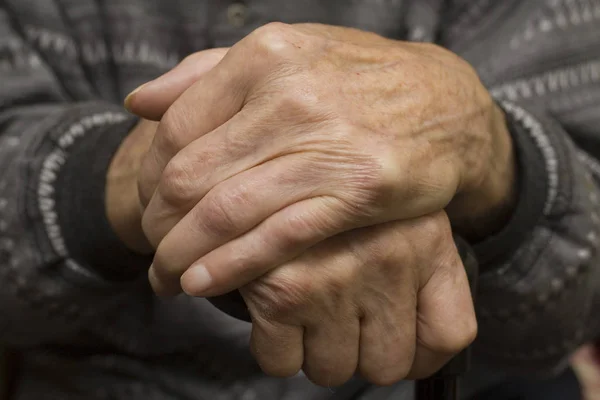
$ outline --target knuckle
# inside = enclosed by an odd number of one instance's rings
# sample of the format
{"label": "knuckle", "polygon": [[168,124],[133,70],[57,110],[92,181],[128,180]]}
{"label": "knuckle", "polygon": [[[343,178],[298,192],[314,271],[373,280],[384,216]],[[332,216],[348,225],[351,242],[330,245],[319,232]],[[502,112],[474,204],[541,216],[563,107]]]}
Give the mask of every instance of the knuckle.
{"label": "knuckle", "polygon": [[226,194],[217,192],[213,193],[208,193],[201,202],[202,206],[196,216],[198,225],[208,232],[218,237],[230,237],[238,233],[240,223],[238,218],[239,212],[237,209],[235,201],[231,201],[231,196]]}
{"label": "knuckle", "polygon": [[424,239],[421,243],[425,244],[436,253],[433,254],[447,253],[449,249],[453,249],[453,238],[450,224],[445,212],[440,212],[428,215],[419,219],[419,222],[416,227],[419,234]]}
{"label": "knuckle", "polygon": [[402,279],[406,278],[402,271],[409,269],[416,265],[417,259],[415,249],[411,242],[410,232],[407,234],[406,221],[393,221],[387,223],[365,228],[346,234],[350,241],[351,252],[355,261],[360,265],[367,265],[375,267],[367,269],[378,274],[383,274],[391,279],[401,278]]}
{"label": "knuckle", "polygon": [[319,105],[319,100],[315,93],[310,89],[306,87],[306,81],[303,76],[284,79],[282,85],[285,86],[285,90],[281,91],[274,102],[274,113],[279,116],[290,118],[304,120],[308,120],[309,116],[312,120],[320,114],[323,107]]}
{"label": "knuckle", "polygon": [[434,346],[433,350],[442,354],[454,354],[458,353],[469,346],[475,339],[477,335],[478,329],[477,323],[475,315],[468,315],[458,320],[453,326],[448,328],[444,334],[440,338]]}
{"label": "knuckle", "polygon": [[328,276],[316,285],[320,290],[317,292],[327,296],[327,300],[333,307],[327,308],[323,307],[322,311],[326,313],[329,312],[331,318],[337,318],[341,308],[342,309],[353,303],[357,299],[353,299],[350,294],[360,280],[360,268],[357,268],[352,265],[348,265],[346,269],[336,268],[335,272],[336,272],[335,276]]}
{"label": "knuckle", "polygon": [[289,271],[283,272],[279,271],[275,271],[264,276],[258,280],[250,284],[244,289],[246,298],[248,299],[251,310],[263,319],[270,321],[282,321],[287,320],[292,316],[303,312],[307,306],[312,288],[311,280],[303,278]]}
{"label": "knuckle", "polygon": [[[344,179],[343,184],[346,190],[342,193],[342,199],[357,216],[370,218],[377,217],[383,213],[388,209],[395,195],[396,188],[398,185],[397,178],[402,174],[390,173],[392,164],[391,162],[386,162],[381,155],[376,157],[366,154],[361,149],[356,149],[352,164],[349,167],[349,172],[343,175]],[[349,141],[347,135],[340,137],[339,142],[346,147],[353,146]]]}
{"label": "knuckle", "polygon": [[[399,263],[406,265],[413,265],[414,261],[414,251],[405,238],[400,235],[391,235],[385,230],[383,230],[365,242],[365,246],[367,255],[373,263],[386,268],[398,268]],[[393,222],[392,225],[403,225],[402,222]]]}
{"label": "knuckle", "polygon": [[185,157],[175,157],[169,161],[162,174],[161,179],[158,185],[157,190],[163,200],[168,204],[172,206],[179,207],[186,205],[192,199],[196,180],[196,174],[190,162]]}
{"label": "knuckle", "polygon": [[174,155],[186,145],[185,136],[181,134],[185,131],[185,125],[186,117],[178,107],[170,107],[162,118],[156,133],[156,143],[161,152],[168,155]]}
{"label": "knuckle", "polygon": [[258,28],[250,34],[249,38],[256,51],[274,56],[280,55],[286,50],[292,46],[288,39],[293,31],[291,25],[279,22],[271,22]]}
{"label": "knuckle", "polygon": [[346,226],[347,222],[344,218],[346,212],[345,207],[346,205],[337,198],[332,196],[330,197],[323,197],[316,200],[313,206],[302,210],[293,210],[295,214],[290,215],[286,222],[289,228],[289,236],[297,239],[298,244],[306,243],[307,238],[311,245],[343,231]]}
{"label": "knuckle", "polygon": [[321,215],[304,213],[292,215],[285,219],[285,223],[280,224],[273,229],[273,235],[278,238],[278,244],[281,252],[285,254],[295,251],[299,248],[306,246],[328,237],[330,232],[336,230],[335,224],[325,215]]}

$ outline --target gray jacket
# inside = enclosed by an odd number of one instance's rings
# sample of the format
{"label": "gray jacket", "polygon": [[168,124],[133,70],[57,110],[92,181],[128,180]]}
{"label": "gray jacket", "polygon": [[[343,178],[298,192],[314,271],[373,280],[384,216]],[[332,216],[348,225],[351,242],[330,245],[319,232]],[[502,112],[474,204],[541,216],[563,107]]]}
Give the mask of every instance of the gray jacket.
{"label": "gray jacket", "polygon": [[[437,42],[469,60],[506,111],[519,162],[519,199],[514,216],[502,232],[475,246],[484,270],[479,283],[478,315],[481,329],[475,349],[479,362],[504,373],[551,372],[561,368],[573,349],[600,333],[600,165],[596,160],[600,155],[600,0],[253,0],[237,4],[226,0],[0,0],[0,342],[19,349],[22,356],[17,400],[50,399],[346,399],[362,391],[364,398],[385,398],[392,389],[375,389],[359,383],[335,390],[315,387],[301,375],[285,381],[264,377],[247,349],[249,326],[224,315],[204,300],[182,296],[165,300],[153,296],[144,275],[150,260],[131,253],[116,239],[105,218],[103,200],[104,180],[109,160],[136,120],[121,107],[122,98],[136,86],[167,71],[188,53],[212,47],[230,46],[257,27],[270,21],[315,22],[352,26],[394,38]],[[402,383],[392,390],[404,391],[408,385]]]}

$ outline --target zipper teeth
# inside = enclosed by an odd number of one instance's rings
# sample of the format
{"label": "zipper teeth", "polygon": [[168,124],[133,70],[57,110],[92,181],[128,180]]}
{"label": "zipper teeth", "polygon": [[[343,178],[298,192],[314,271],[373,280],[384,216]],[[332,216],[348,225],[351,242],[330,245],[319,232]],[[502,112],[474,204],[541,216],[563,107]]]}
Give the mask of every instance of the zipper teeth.
{"label": "zipper teeth", "polygon": [[521,79],[506,83],[492,88],[490,91],[493,96],[500,99],[505,99],[513,101],[535,97],[539,97],[583,86],[600,82],[600,58],[571,66],[557,69],[538,75],[528,78]]}
{"label": "zipper teeth", "polygon": [[529,21],[524,31],[514,36],[510,42],[510,47],[514,49],[526,44],[538,36],[549,33],[556,30],[563,30],[600,20],[600,4],[592,0],[548,0],[542,11]]}

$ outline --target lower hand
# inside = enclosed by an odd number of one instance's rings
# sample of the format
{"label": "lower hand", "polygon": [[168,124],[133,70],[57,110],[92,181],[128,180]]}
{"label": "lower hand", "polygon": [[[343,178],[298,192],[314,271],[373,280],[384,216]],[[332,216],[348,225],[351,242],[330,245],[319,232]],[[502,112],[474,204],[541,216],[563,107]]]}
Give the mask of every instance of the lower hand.
{"label": "lower hand", "polygon": [[412,220],[388,223],[344,233],[321,243],[294,260],[284,264],[244,287],[240,291],[249,309],[253,321],[251,347],[258,362],[265,372],[271,375],[285,377],[294,375],[301,367],[311,381],[323,386],[337,386],[348,380],[356,372],[373,384],[388,385],[403,379],[418,379],[431,375],[475,338],[477,327],[468,281],[454,244],[449,222],[444,211]]}

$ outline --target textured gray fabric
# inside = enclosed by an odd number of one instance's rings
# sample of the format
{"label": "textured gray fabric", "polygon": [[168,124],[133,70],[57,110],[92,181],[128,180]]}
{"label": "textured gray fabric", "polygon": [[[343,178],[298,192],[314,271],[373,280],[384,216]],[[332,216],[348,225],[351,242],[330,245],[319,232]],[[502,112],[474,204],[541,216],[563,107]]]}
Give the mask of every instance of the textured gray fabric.
{"label": "textured gray fabric", "polygon": [[[352,26],[398,39],[435,40],[469,60],[507,113],[519,157],[521,197],[514,217],[504,231],[476,247],[487,272],[481,277],[478,310],[480,333],[476,348],[479,361],[496,366],[499,376],[511,372],[553,371],[561,367],[572,350],[600,332],[600,271],[598,250],[600,246],[600,127],[600,0],[427,0],[249,0],[243,5],[217,0],[0,0],[0,342],[20,349],[24,357],[15,399],[241,399],[245,400],[350,398],[359,384],[338,389],[317,388],[301,376],[286,380],[269,379],[260,373],[247,348],[249,326],[220,313],[204,300],[187,298],[160,299],[153,296],[143,275],[148,261],[127,252],[109,229],[102,210],[104,175],[112,154],[135,121],[120,105],[123,97],[138,85],[165,72],[190,52],[212,47],[230,46],[257,27],[271,21],[314,22]],[[405,398],[407,394],[391,394],[389,389],[367,389],[363,399]],[[394,390],[407,393],[411,388],[401,382]],[[472,388],[483,380],[473,377]],[[486,374],[486,381],[493,381],[495,374]]]}

